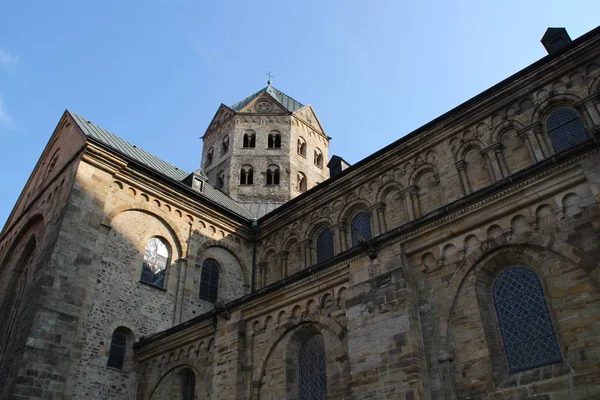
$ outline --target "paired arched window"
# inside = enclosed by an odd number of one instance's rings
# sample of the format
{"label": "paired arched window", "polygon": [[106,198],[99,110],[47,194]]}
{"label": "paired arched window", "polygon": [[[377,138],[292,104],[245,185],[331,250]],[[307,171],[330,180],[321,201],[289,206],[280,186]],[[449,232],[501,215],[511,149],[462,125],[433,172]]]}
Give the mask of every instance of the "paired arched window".
{"label": "paired arched window", "polygon": [[206,154],[206,159],[205,166],[209,166],[212,164],[214,156],[214,148],[212,147],[210,148],[209,148]]}
{"label": "paired arched window", "polygon": [[164,289],[166,272],[169,259],[169,251],[166,244],[161,238],[153,237],[148,242],[144,251],[141,281]]}
{"label": "paired arched window", "polygon": [[225,178],[225,174],[224,171],[219,171],[217,175],[217,179],[215,188],[218,189],[222,189],[224,185]]}
{"label": "paired arched window", "polygon": [[280,170],[278,166],[274,165],[270,165],[267,169],[266,180],[266,184],[269,185],[278,185],[280,181]]}
{"label": "paired arched window", "polygon": [[218,297],[219,281],[219,275],[220,265],[216,260],[209,258],[204,261],[201,270],[201,276],[199,298],[213,303],[217,301]]}
{"label": "paired arched window", "polygon": [[325,229],[321,231],[317,238],[316,242],[317,264],[331,258],[334,256],[334,252],[333,233],[329,228],[325,228]]}
{"label": "paired arched window", "polygon": [[361,240],[368,240],[372,238],[369,213],[364,212],[360,212],[351,220],[351,228],[352,246],[357,246]]}
{"label": "paired arched window", "polygon": [[297,190],[300,192],[305,192],[307,189],[307,180],[305,175],[301,172],[299,172],[297,178]]}
{"label": "paired arched window", "polygon": [[252,166],[246,165],[245,165],[241,168],[240,173],[240,184],[243,185],[252,185],[253,183],[253,170]]}
{"label": "paired arched window", "polygon": [[243,147],[246,148],[254,148],[255,146],[256,135],[254,130],[248,130],[244,133],[243,140]]}
{"label": "paired arched window", "polygon": [[125,361],[126,350],[127,346],[127,341],[126,330],[121,327],[116,329],[113,333],[110,345],[109,354],[107,363],[107,367],[122,369]]}
{"label": "paired arched window", "polygon": [[299,155],[306,157],[306,142],[304,138],[300,137],[298,140],[297,147],[297,151]]}
{"label": "paired arched window", "polygon": [[506,269],[497,277],[493,284],[492,295],[505,353],[510,373],[527,370],[563,361],[551,317],[541,283],[537,276],[531,269],[521,266],[514,266]]}
{"label": "paired arched window", "polygon": [[196,380],[194,372],[190,368],[186,368],[181,371],[179,375],[181,387],[181,400],[194,400],[195,398],[196,384]]}
{"label": "paired arched window", "polygon": [[274,130],[269,133],[268,138],[268,148],[280,148],[281,146],[281,135],[279,131]]}
{"label": "paired arched window", "polygon": [[314,150],[314,164],[317,166],[321,168],[323,167],[323,155],[320,149],[318,149],[318,148]]}
{"label": "paired arched window", "polygon": [[229,136],[225,136],[222,140],[221,147],[221,155],[223,155],[227,153],[229,148]]}
{"label": "paired arched window", "polygon": [[546,121],[546,130],[552,144],[555,153],[559,153],[587,140],[589,138],[583,125],[577,113],[574,109],[567,107],[563,107],[552,112]]}
{"label": "paired arched window", "polygon": [[326,357],[325,356],[324,342],[323,338],[320,334],[316,334],[304,341],[300,348],[298,357],[299,379],[299,400],[327,399]]}

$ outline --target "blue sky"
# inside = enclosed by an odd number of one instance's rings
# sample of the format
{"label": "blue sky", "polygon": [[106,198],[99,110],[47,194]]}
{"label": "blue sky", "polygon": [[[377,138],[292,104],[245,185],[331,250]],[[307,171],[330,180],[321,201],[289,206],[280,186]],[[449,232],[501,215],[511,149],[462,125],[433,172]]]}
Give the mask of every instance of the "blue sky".
{"label": "blue sky", "polygon": [[0,221],[5,221],[64,110],[69,109],[187,171],[199,168],[202,144],[200,139],[220,103],[230,105],[265,86],[267,70],[274,74],[273,85],[304,104],[312,104],[332,141],[330,151],[353,163],[406,134],[546,55],[539,41],[548,26],[565,26],[573,39],[599,25],[600,1],[398,1],[304,1],[300,2],[214,1],[63,1],[53,2],[20,0],[0,4],[0,136],[4,146],[1,159],[3,195],[0,199]]}

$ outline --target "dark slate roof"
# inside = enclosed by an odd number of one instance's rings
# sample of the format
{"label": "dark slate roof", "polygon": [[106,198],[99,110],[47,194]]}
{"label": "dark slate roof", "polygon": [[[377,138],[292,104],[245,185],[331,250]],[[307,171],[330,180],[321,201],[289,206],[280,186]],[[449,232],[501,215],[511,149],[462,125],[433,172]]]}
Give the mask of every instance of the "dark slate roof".
{"label": "dark slate roof", "polygon": [[237,202],[246,208],[254,217],[258,219],[274,210],[283,204],[283,202],[241,202]]}
{"label": "dark slate roof", "polygon": [[266,92],[268,94],[290,112],[294,112],[303,107],[304,105],[270,85],[251,95],[236,103],[233,106],[229,107],[235,111],[239,111],[254,99],[260,95]]}
{"label": "dark slate roof", "polygon": [[[105,145],[129,158],[162,175],[174,181],[180,182],[186,178],[190,173],[184,171],[117,136],[99,126],[92,123],[88,120],[68,110],[67,110],[85,135]],[[201,194],[216,203],[234,213],[245,218],[250,219],[255,217],[247,208],[242,206],[225,194],[205,182],[204,190]]]}

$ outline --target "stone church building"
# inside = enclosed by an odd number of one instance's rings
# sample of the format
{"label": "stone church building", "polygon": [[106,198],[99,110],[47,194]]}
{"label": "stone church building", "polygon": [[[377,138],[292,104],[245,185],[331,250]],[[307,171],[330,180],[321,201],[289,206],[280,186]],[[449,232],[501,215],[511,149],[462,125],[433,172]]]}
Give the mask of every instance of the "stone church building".
{"label": "stone church building", "polygon": [[201,168],[191,173],[183,171],[72,112],[65,110],[0,235],[0,399],[300,399],[541,399],[600,399],[600,27],[572,41],[564,29],[550,28],[542,40],[549,55],[352,166],[329,153],[329,138],[312,107],[299,102],[270,85],[231,106],[221,105],[204,133]]}

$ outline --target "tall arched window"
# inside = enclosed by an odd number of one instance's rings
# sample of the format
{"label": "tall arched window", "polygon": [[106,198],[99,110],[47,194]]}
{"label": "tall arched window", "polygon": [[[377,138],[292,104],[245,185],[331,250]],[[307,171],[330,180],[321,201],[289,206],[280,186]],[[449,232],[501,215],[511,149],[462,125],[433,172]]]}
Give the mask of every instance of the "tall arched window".
{"label": "tall arched window", "polygon": [[321,168],[323,167],[323,155],[320,149],[318,149],[318,148],[314,150],[314,164],[317,166]]}
{"label": "tall arched window", "polygon": [[221,155],[223,155],[227,153],[229,148],[229,138],[230,137],[226,136],[222,139],[221,148]]}
{"label": "tall arched window", "polygon": [[246,148],[254,148],[255,146],[255,140],[256,136],[254,130],[248,130],[244,133],[243,140],[243,147]]}
{"label": "tall arched window", "polygon": [[352,246],[357,246],[360,242],[361,238],[365,240],[368,240],[372,238],[369,213],[363,212],[359,212],[353,219],[351,223]]}
{"label": "tall arched window", "polygon": [[206,155],[206,159],[205,166],[209,166],[212,164],[214,156],[214,148],[212,147],[208,149]]}
{"label": "tall arched window", "polygon": [[267,169],[266,182],[267,185],[278,185],[280,181],[280,171],[278,166],[274,165],[270,165]]}
{"label": "tall arched window", "polygon": [[195,398],[196,384],[196,380],[194,372],[189,368],[185,368],[180,372],[179,376],[181,384],[181,400],[194,400]]}
{"label": "tall arched window", "polygon": [[514,266],[505,269],[495,280],[492,289],[493,300],[496,312],[504,349],[510,373],[527,370],[562,361],[562,357],[546,300],[540,280],[531,269],[521,266]]}
{"label": "tall arched window", "polygon": [[279,131],[274,130],[269,133],[268,138],[268,148],[280,148],[281,146],[281,135]]}
{"label": "tall arched window", "polygon": [[297,151],[299,155],[306,157],[306,141],[303,139],[305,138],[300,137],[298,140],[297,147]]}
{"label": "tall arched window", "polygon": [[576,111],[571,108],[563,107],[554,111],[548,118],[546,122],[546,131],[551,140],[553,148],[555,153],[559,153],[587,140],[589,138],[583,125]]}
{"label": "tall arched window", "polygon": [[217,179],[215,188],[218,189],[222,189],[224,185],[225,175],[224,171],[219,171],[217,175]]}
{"label": "tall arched window", "polygon": [[202,266],[201,275],[199,298],[213,303],[217,301],[218,297],[219,281],[219,275],[220,265],[216,260],[209,258],[204,261]]}
{"label": "tall arched window", "polygon": [[307,339],[300,347],[298,360],[299,376],[299,400],[306,400],[327,399],[327,389],[326,362],[323,337],[319,334],[316,334]]}
{"label": "tall arched window", "polygon": [[116,329],[113,333],[110,345],[109,354],[107,363],[107,367],[122,369],[124,364],[126,352],[127,342],[127,338],[125,329],[120,327]]}
{"label": "tall arched window", "polygon": [[145,248],[143,259],[142,273],[140,280],[143,282],[162,288],[164,288],[166,271],[169,259],[169,251],[164,241],[156,237],[152,237],[148,242]]}
{"label": "tall arched window", "polygon": [[240,184],[245,185],[252,185],[253,183],[253,170],[252,166],[248,165],[245,165],[241,168],[240,173]]}
{"label": "tall arched window", "polygon": [[301,172],[299,172],[297,176],[297,190],[302,193],[306,191],[307,189],[307,180],[305,175]]}
{"label": "tall arched window", "polygon": [[326,228],[318,235],[316,243],[317,263],[322,262],[334,256],[334,251],[333,234],[329,228]]}

